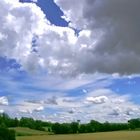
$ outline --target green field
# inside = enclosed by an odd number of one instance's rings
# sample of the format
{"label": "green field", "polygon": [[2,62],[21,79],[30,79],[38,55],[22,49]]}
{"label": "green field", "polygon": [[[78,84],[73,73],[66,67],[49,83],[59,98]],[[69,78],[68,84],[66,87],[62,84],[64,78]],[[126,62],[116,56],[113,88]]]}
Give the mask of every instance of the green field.
{"label": "green field", "polygon": [[17,128],[9,128],[15,130],[16,131],[16,135],[21,136],[29,136],[32,135],[30,136],[37,135],[45,135],[49,134],[46,132],[35,130],[33,130],[29,128],[19,127],[15,127]]}
{"label": "green field", "polygon": [[67,135],[50,135],[34,136],[23,136],[17,137],[17,140],[140,140],[140,131],[120,131],[116,132],[110,132],[100,133],[84,134]]}

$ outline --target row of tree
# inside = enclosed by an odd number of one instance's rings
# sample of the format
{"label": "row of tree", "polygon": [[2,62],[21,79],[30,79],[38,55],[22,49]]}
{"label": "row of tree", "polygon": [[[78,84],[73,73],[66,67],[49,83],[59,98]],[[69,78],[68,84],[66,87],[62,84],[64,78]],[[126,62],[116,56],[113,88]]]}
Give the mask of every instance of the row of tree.
{"label": "row of tree", "polygon": [[80,124],[77,122],[67,123],[59,124],[61,123],[56,123],[52,125],[52,131],[56,134],[62,134],[77,133],[87,133],[100,132],[113,131],[124,130],[128,130],[129,128],[129,124],[127,123],[111,123],[105,122],[107,123],[101,123],[97,121],[91,120],[90,123],[84,124]]}
{"label": "row of tree", "polygon": [[78,121],[76,122],[69,123],[65,123],[59,124],[61,123],[56,123],[52,124],[52,132],[54,132],[56,134],[61,134],[78,133],[85,133],[102,132],[112,131],[127,130],[133,130],[137,128],[140,128],[140,118],[136,118],[138,119],[132,119],[130,120],[126,123],[108,123],[110,122],[101,123],[97,121],[93,120],[90,121],[90,123],[82,124],[81,125]]}
{"label": "row of tree", "polygon": [[37,130],[45,131],[44,127],[48,127],[52,124],[48,122],[44,122],[40,120],[35,120],[32,118],[23,117],[20,119],[14,118],[10,118],[7,114],[3,113],[4,114],[0,114],[0,126],[5,127],[26,127]]}
{"label": "row of tree", "polygon": [[44,122],[40,120],[34,120],[33,118],[29,118],[23,117],[20,119],[15,118],[11,118],[6,114],[0,114],[0,126],[4,128],[9,127],[27,127],[33,129],[39,130],[46,131],[46,127],[49,129],[47,130],[55,134],[62,134],[79,133],[84,133],[101,132],[112,131],[136,129],[136,128],[140,128],[140,119],[132,119],[130,120],[126,123],[111,123],[107,122],[103,123],[97,122],[99,121],[92,120],[88,123],[84,124],[81,124],[80,121],[69,123],[58,123]]}

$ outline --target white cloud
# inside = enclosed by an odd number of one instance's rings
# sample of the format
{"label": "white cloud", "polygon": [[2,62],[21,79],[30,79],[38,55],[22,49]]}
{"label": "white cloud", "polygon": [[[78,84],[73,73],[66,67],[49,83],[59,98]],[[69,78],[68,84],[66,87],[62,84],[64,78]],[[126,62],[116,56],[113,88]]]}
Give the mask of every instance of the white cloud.
{"label": "white cloud", "polygon": [[91,102],[97,104],[101,104],[107,102],[108,98],[105,96],[99,96],[97,97],[87,97],[86,101],[87,100],[89,102]]}
{"label": "white cloud", "polygon": [[44,107],[42,106],[40,106],[33,111],[35,111],[39,112],[44,110]]}
{"label": "white cloud", "polygon": [[7,97],[3,96],[1,97],[0,98],[0,105],[8,105],[9,104],[8,101]]}

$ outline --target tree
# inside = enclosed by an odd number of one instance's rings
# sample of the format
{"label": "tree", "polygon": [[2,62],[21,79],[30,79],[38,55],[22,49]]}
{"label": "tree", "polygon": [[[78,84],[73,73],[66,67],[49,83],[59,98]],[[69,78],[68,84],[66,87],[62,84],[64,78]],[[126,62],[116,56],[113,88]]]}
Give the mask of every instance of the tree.
{"label": "tree", "polygon": [[86,132],[87,127],[86,129],[86,124],[80,124],[79,129],[79,133],[86,133],[87,131]]}
{"label": "tree", "polygon": [[140,118],[136,118],[138,119],[132,119],[128,121],[128,122],[130,129],[140,128]]}
{"label": "tree", "polygon": [[94,132],[98,132],[101,131],[102,124],[97,121],[93,120],[90,121],[90,126],[92,130],[90,131]]}
{"label": "tree", "polygon": [[6,128],[4,128],[0,127],[0,140],[16,140],[15,137],[15,131],[13,130],[9,130]]}
{"label": "tree", "polygon": [[78,130],[79,126],[78,122],[72,122],[70,125],[71,133],[78,133]]}
{"label": "tree", "polygon": [[54,123],[52,126],[52,131],[56,134],[61,134],[60,125],[59,123]]}

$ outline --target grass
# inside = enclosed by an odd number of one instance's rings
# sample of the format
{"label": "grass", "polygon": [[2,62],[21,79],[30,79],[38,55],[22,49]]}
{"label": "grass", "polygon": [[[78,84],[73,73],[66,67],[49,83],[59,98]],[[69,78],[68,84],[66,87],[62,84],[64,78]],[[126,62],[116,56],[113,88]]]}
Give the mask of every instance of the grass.
{"label": "grass", "polygon": [[31,136],[17,137],[17,140],[140,140],[140,131],[120,131],[116,132],[111,132],[99,133],[83,134],[67,135],[49,135],[35,136]]}
{"label": "grass", "polygon": [[19,136],[27,136],[40,135],[47,135],[48,133],[43,131],[33,130],[29,128],[20,127],[17,127],[13,128],[9,128],[15,130],[16,131],[16,135]]}

